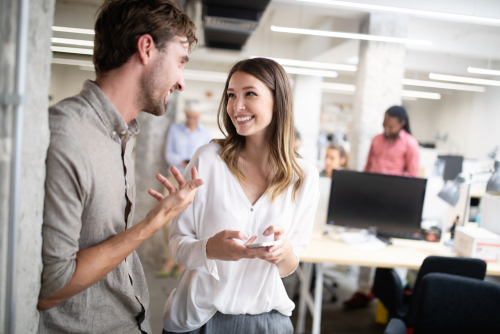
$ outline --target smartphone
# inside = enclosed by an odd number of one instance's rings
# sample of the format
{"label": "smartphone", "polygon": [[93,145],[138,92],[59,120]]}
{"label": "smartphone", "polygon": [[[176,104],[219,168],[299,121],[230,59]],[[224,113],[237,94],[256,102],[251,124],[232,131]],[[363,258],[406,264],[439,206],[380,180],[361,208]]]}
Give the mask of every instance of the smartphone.
{"label": "smartphone", "polygon": [[272,242],[268,242],[252,244],[245,246],[248,248],[257,248],[268,247],[280,244],[280,241],[274,241]]}

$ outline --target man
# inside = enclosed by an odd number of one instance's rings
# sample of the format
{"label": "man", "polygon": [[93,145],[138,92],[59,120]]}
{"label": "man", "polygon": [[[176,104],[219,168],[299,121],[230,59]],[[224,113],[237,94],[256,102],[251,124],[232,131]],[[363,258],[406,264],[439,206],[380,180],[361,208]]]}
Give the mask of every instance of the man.
{"label": "man", "polygon": [[211,132],[200,123],[199,120],[202,109],[201,104],[195,100],[187,100],[185,107],[185,111],[186,121],[181,123],[172,125],[168,134],[165,154],[165,158],[169,165],[177,167],[181,172],[185,169],[189,161],[197,149],[201,146],[209,143],[212,138]]}
{"label": "man", "polygon": [[[418,176],[419,158],[419,146],[418,142],[411,134],[408,115],[404,107],[400,106],[393,106],[388,109],[385,114],[383,123],[384,133],[375,136],[372,142],[364,172],[416,177]],[[358,282],[358,291],[348,300],[344,301],[345,306],[354,308],[367,306],[373,298],[371,291],[375,272],[374,268],[368,267],[361,267]]]}
{"label": "man", "polygon": [[[185,111],[186,121],[178,124],[173,124],[170,129],[168,134],[165,154],[165,158],[168,164],[175,167],[182,172],[186,167],[196,150],[201,146],[209,143],[212,138],[211,132],[199,122],[200,115],[202,111],[201,104],[195,100],[187,100],[185,107]],[[170,275],[177,277],[181,274],[184,269],[181,265],[176,266],[175,260],[173,258],[168,247],[168,243],[171,226],[171,220],[163,226],[165,261],[162,270],[155,273],[155,277],[166,277]],[[172,176],[169,176],[169,180],[175,185],[176,183]]]}
{"label": "man", "polygon": [[190,48],[196,43],[195,26],[171,0],[107,0],[101,8],[95,24],[95,43],[93,59],[96,71],[96,82],[86,81],[80,94],[60,102],[49,109],[51,140],[47,155],[46,195],[44,208],[43,241],[42,255],[44,264],[38,307],[40,314],[39,333],[152,333],[149,321],[149,295],[143,270],[135,250],[138,246],[189,205],[202,181],[198,179],[196,170],[192,171],[193,181],[186,182],[174,167],[172,171],[180,186],[178,191],[160,173],[156,177],[172,194],[165,198],[154,190],[148,192],[160,202],[139,224],[131,226],[134,211],[135,191],[131,138],[139,131],[139,125],[135,119],[140,111],[162,116],[170,93],[184,89],[182,70],[187,61]]}

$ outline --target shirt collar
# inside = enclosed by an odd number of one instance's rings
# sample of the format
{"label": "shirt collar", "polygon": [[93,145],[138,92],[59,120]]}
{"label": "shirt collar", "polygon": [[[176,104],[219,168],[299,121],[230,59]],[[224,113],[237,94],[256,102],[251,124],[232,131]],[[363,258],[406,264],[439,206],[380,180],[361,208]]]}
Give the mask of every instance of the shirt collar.
{"label": "shirt collar", "polygon": [[140,129],[139,123],[134,118],[128,125],[122,116],[113,104],[96,84],[90,80],[86,80],[84,83],[83,88],[80,94],[86,99],[87,99],[97,113],[101,120],[112,136],[118,136],[121,138],[128,134],[131,136],[138,134]]}
{"label": "shirt collar", "polygon": [[[191,133],[185,122],[183,122],[182,121],[181,126],[183,130],[183,131]],[[203,128],[203,126],[201,122],[198,122],[197,127],[193,132],[201,131]]]}

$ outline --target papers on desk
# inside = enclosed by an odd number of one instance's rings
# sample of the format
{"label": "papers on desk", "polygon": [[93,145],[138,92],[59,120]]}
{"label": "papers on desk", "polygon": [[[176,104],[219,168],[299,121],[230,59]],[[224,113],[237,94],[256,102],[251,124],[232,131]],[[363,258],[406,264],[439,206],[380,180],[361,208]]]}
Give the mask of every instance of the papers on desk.
{"label": "papers on desk", "polygon": [[375,237],[377,236],[368,234],[365,232],[344,232],[340,234],[341,240],[353,248],[359,250],[365,251],[369,251],[378,250],[383,248],[387,245]]}

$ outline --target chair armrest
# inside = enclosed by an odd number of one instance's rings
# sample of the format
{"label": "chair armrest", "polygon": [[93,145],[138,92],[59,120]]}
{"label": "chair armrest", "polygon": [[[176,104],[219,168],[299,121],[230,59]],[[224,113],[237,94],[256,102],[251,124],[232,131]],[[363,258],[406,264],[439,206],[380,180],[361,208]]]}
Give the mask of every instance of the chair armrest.
{"label": "chair armrest", "polygon": [[406,334],[406,328],[405,324],[402,320],[395,318],[393,318],[389,323],[384,332],[384,334]]}

